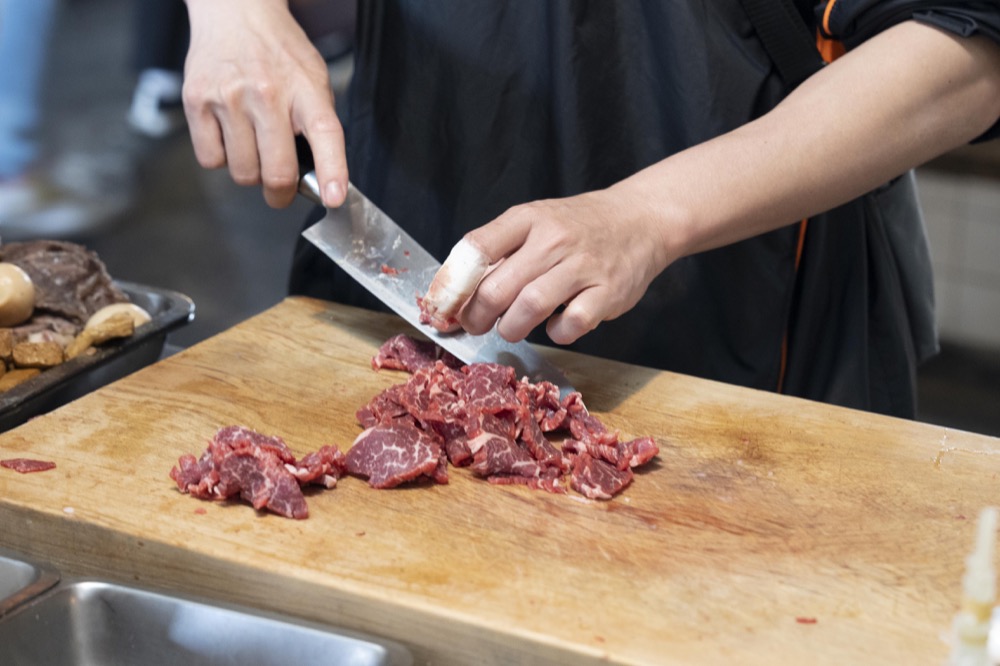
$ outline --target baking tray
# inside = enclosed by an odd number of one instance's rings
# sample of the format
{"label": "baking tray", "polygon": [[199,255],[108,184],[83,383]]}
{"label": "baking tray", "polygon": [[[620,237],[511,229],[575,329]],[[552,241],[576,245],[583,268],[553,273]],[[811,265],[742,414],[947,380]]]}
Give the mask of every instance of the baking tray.
{"label": "baking tray", "polygon": [[137,329],[132,336],[96,347],[96,353],[82,355],[51,368],[7,391],[0,393],[0,432],[4,432],[36,416],[41,415],[158,360],[162,353],[167,334],[193,320],[195,307],[191,299],[177,292],[145,286],[125,281],[115,281],[116,285],[137,305],[145,309],[151,315],[151,321]]}

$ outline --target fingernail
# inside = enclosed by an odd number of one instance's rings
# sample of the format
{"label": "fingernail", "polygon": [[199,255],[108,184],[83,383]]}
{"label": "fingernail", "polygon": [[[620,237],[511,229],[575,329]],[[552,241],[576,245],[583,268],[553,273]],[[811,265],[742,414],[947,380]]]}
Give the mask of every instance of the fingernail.
{"label": "fingernail", "polygon": [[329,183],[326,187],[325,192],[325,203],[329,206],[339,206],[342,202],[344,198],[344,191],[342,187],[339,183],[334,181]]}

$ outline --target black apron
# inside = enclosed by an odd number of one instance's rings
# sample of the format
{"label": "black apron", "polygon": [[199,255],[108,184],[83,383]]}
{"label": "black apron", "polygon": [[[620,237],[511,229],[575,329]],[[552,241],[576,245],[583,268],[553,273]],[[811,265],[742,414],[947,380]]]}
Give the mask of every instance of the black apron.
{"label": "black apron", "polygon": [[[355,74],[348,97],[345,123],[351,180],[440,260],[463,235],[517,204],[538,199],[569,196],[610,185],[674,153],[734,129],[772,109],[786,93],[738,0],[579,1],[509,0],[497,3],[379,0],[359,5]],[[936,351],[928,251],[909,176],[808,222],[801,262],[795,266],[800,229],[796,224],[726,247],[680,259],[656,279],[635,309],[587,334],[570,348],[589,354],[832,403],[902,416],[915,414],[915,363]],[[380,303],[304,241],[297,247],[289,291],[377,309]],[[530,339],[551,345],[541,328]]]}

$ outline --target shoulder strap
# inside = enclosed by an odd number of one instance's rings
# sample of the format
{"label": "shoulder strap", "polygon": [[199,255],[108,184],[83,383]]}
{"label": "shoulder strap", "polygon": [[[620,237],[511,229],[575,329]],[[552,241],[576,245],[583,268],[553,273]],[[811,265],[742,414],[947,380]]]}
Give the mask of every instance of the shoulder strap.
{"label": "shoulder strap", "polygon": [[793,89],[823,66],[823,61],[817,49],[814,38],[791,0],[740,0],[755,30],[789,90]]}

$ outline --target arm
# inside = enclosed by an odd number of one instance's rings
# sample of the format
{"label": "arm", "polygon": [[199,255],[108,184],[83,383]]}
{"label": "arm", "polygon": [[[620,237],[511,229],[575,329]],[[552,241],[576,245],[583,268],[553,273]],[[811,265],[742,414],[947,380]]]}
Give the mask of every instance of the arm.
{"label": "arm", "polygon": [[287,0],[186,0],[191,24],[191,41],[185,66],[184,104],[196,156],[203,168],[219,168],[227,165],[234,180],[241,185],[263,184],[265,200],[274,207],[288,206],[296,194],[299,174],[293,136],[303,134],[310,143],[325,205],[333,207],[342,204],[348,186],[343,131],[335,112],[327,65],[289,12]]}
{"label": "arm", "polygon": [[458,317],[469,332],[484,333],[500,318],[497,330],[508,340],[520,340],[564,303],[567,308],[550,319],[546,330],[555,342],[565,344],[633,307],[656,275],[678,258],[732,243],[790,224],[855,198],[915,166],[979,136],[1000,118],[1000,46],[984,38],[960,38],[914,22],[906,22],[879,34],[810,78],[770,113],[734,131],[670,157],[605,190],[514,207],[489,224],[469,233],[463,241],[482,252],[495,267],[484,277]]}

